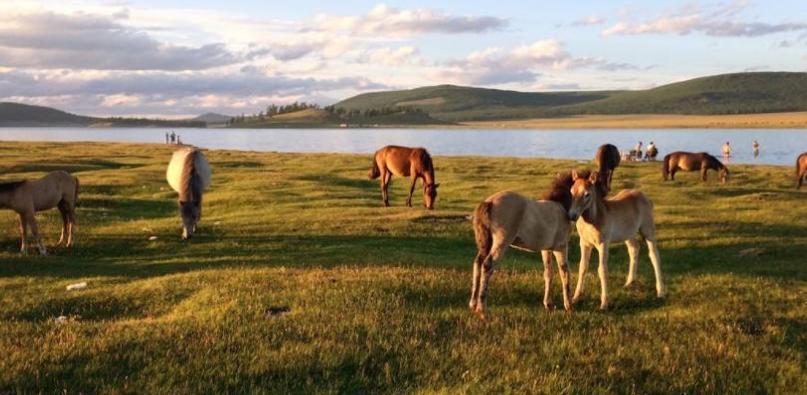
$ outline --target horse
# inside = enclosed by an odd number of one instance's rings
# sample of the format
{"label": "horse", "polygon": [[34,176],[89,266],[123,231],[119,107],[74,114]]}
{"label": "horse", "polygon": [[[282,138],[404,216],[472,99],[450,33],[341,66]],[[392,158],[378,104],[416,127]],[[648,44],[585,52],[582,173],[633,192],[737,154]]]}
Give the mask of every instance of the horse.
{"label": "horse", "polygon": [[35,243],[41,255],[47,255],[47,251],[42,242],[34,213],[57,207],[61,213],[63,224],[60,238],[57,245],[64,243],[67,248],[73,245],[75,222],[75,213],[78,202],[79,186],[79,179],[64,171],[54,171],[40,179],[32,181],[28,180],[4,183],[0,184],[0,208],[10,209],[16,212],[19,216],[21,240],[21,254],[27,254],[27,231],[29,227]]}
{"label": "horse", "polygon": [[504,191],[493,194],[476,207],[473,217],[473,227],[478,251],[473,263],[473,271],[471,297],[469,305],[471,311],[478,314],[484,319],[485,305],[488,285],[494,270],[494,263],[501,258],[509,246],[531,252],[541,252],[544,268],[544,277],[545,285],[543,302],[546,309],[554,309],[550,295],[552,273],[551,256],[553,254],[559,269],[563,292],[564,307],[567,311],[571,310],[569,278],[567,256],[569,239],[571,227],[567,212],[571,201],[570,189],[573,180],[570,174],[556,176],[550,189],[540,200],[536,201],[510,191]]}
{"label": "horse", "polygon": [[629,287],[634,283],[638,262],[639,244],[635,237],[638,232],[645,240],[649,250],[649,255],[655,274],[657,295],[660,299],[666,296],[666,288],[662,281],[661,260],[656,244],[656,232],[653,214],[653,203],[638,190],[622,190],[613,197],[606,199],[604,190],[598,181],[599,176],[596,171],[588,175],[575,172],[572,175],[575,180],[571,188],[572,201],[569,211],[569,218],[576,221],[576,226],[580,239],[581,256],[577,286],[572,300],[573,304],[580,300],[584,289],[584,277],[587,271],[592,249],[597,248],[599,257],[599,265],[598,272],[601,285],[601,298],[600,309],[606,310],[609,305],[607,286],[607,267],[610,243],[625,242],[630,258],[628,274],[625,287]]}
{"label": "horse", "polygon": [[715,157],[705,152],[695,153],[678,151],[669,154],[664,157],[662,170],[665,182],[669,178],[673,181],[675,174],[678,170],[689,171],[701,170],[702,181],[707,182],[707,170],[712,169],[718,172],[722,183],[728,182],[729,174],[729,169]]}
{"label": "horse", "polygon": [[604,144],[599,147],[595,155],[595,160],[601,175],[603,175],[602,180],[606,190],[611,190],[611,185],[614,169],[620,165],[620,153],[616,146],[609,144]]}
{"label": "horse", "polygon": [[187,240],[191,238],[196,230],[196,226],[201,216],[202,194],[211,183],[211,171],[209,163],[201,151],[192,147],[185,147],[174,152],[168,166],[166,173],[166,178],[172,189],[178,193],[178,204],[183,228],[182,239]]}
{"label": "horse", "polygon": [[393,175],[411,178],[411,185],[406,205],[411,207],[414,190],[418,178],[422,178],[424,207],[432,211],[437,195],[437,190],[440,184],[435,184],[434,165],[430,155],[425,148],[413,148],[388,145],[375,152],[372,167],[369,174],[370,179],[381,178],[381,185],[382,199],[385,206],[389,208],[388,187]]}
{"label": "horse", "polygon": [[807,176],[807,151],[798,156],[796,163],[797,187],[797,189],[801,189],[805,176]]}

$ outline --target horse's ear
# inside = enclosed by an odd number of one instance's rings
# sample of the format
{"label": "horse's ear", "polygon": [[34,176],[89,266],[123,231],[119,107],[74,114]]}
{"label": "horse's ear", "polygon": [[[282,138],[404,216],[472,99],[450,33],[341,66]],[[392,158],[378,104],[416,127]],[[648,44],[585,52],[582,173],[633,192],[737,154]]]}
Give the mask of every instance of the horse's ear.
{"label": "horse's ear", "polygon": [[592,183],[596,183],[598,181],[599,177],[599,172],[597,171],[593,171],[590,176],[588,180]]}
{"label": "horse's ear", "polygon": [[575,169],[573,169],[571,173],[572,179],[575,180],[579,177],[578,171]]}

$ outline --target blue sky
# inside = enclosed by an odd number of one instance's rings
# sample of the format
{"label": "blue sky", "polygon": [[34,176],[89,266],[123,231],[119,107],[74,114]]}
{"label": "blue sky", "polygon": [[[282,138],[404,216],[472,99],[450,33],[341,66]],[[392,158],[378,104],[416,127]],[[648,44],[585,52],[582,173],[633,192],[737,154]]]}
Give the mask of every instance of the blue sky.
{"label": "blue sky", "polygon": [[269,104],[302,100],[328,104],[356,93],[447,83],[529,91],[623,89],[641,89],[700,76],[741,71],[807,71],[807,4],[803,1],[501,1],[491,2],[445,1],[354,1],[328,2],[301,0],[291,2],[180,0],[71,0],[59,1],[2,0],[0,8],[0,100],[47,105],[82,114],[180,117],[210,111],[232,114],[256,112]]}

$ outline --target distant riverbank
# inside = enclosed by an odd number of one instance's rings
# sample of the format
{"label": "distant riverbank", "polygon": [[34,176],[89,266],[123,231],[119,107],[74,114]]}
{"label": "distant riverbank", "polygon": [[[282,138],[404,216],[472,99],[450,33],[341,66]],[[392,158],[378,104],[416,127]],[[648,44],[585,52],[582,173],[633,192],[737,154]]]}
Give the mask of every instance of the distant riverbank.
{"label": "distant riverbank", "polygon": [[488,129],[601,129],[661,129],[684,128],[747,129],[752,128],[797,129],[807,128],[807,112],[788,112],[782,113],[742,114],[726,115],[697,115],[651,114],[602,115],[586,115],[566,117],[461,122],[461,127]]}

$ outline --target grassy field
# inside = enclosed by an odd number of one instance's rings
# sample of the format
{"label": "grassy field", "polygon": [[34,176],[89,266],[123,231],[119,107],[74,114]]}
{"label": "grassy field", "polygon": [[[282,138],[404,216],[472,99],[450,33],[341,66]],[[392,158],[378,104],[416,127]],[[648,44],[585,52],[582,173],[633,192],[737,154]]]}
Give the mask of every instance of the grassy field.
{"label": "grassy field", "polygon": [[462,126],[477,128],[494,128],[559,129],[600,128],[617,128],[621,129],[648,128],[807,128],[807,112],[787,112],[781,113],[718,115],[637,114],[619,115],[587,115],[551,118],[543,118],[463,122]]}
{"label": "grassy field", "polygon": [[[807,208],[804,193],[794,190],[792,167],[733,165],[730,184],[701,183],[695,173],[681,174],[675,182],[663,183],[658,164],[629,163],[619,167],[614,178],[615,188],[640,187],[655,203],[661,253],[669,292],[667,300],[656,300],[646,248],[642,250],[638,288],[623,290],[627,258],[624,246],[613,246],[610,266],[612,311],[597,311],[599,293],[595,274],[586,278],[588,293],[572,314],[542,310],[542,269],[537,256],[511,250],[499,264],[491,284],[489,321],[482,322],[467,311],[471,264],[476,251],[467,215],[486,196],[503,188],[538,196],[556,171],[587,164],[554,160],[436,156],[437,178],[442,184],[435,211],[404,207],[404,180],[393,179],[391,208],[382,208],[377,184],[366,179],[371,159],[365,155],[292,154],[210,151],[215,180],[206,198],[198,236],[190,242],[181,242],[175,198],[163,178],[171,148],[162,145],[5,143],[0,148],[0,180],[34,177],[55,169],[67,169],[82,179],[77,248],[51,250],[51,257],[20,256],[16,219],[9,210],[0,213],[0,392],[123,393],[203,393],[230,392],[310,393],[800,393],[807,387],[807,273]],[[52,210],[37,216],[49,247],[58,239],[58,213]],[[88,281],[85,290],[65,291],[67,284]],[[571,249],[572,270],[576,270],[579,251]],[[555,302],[561,302],[556,280]]]}

